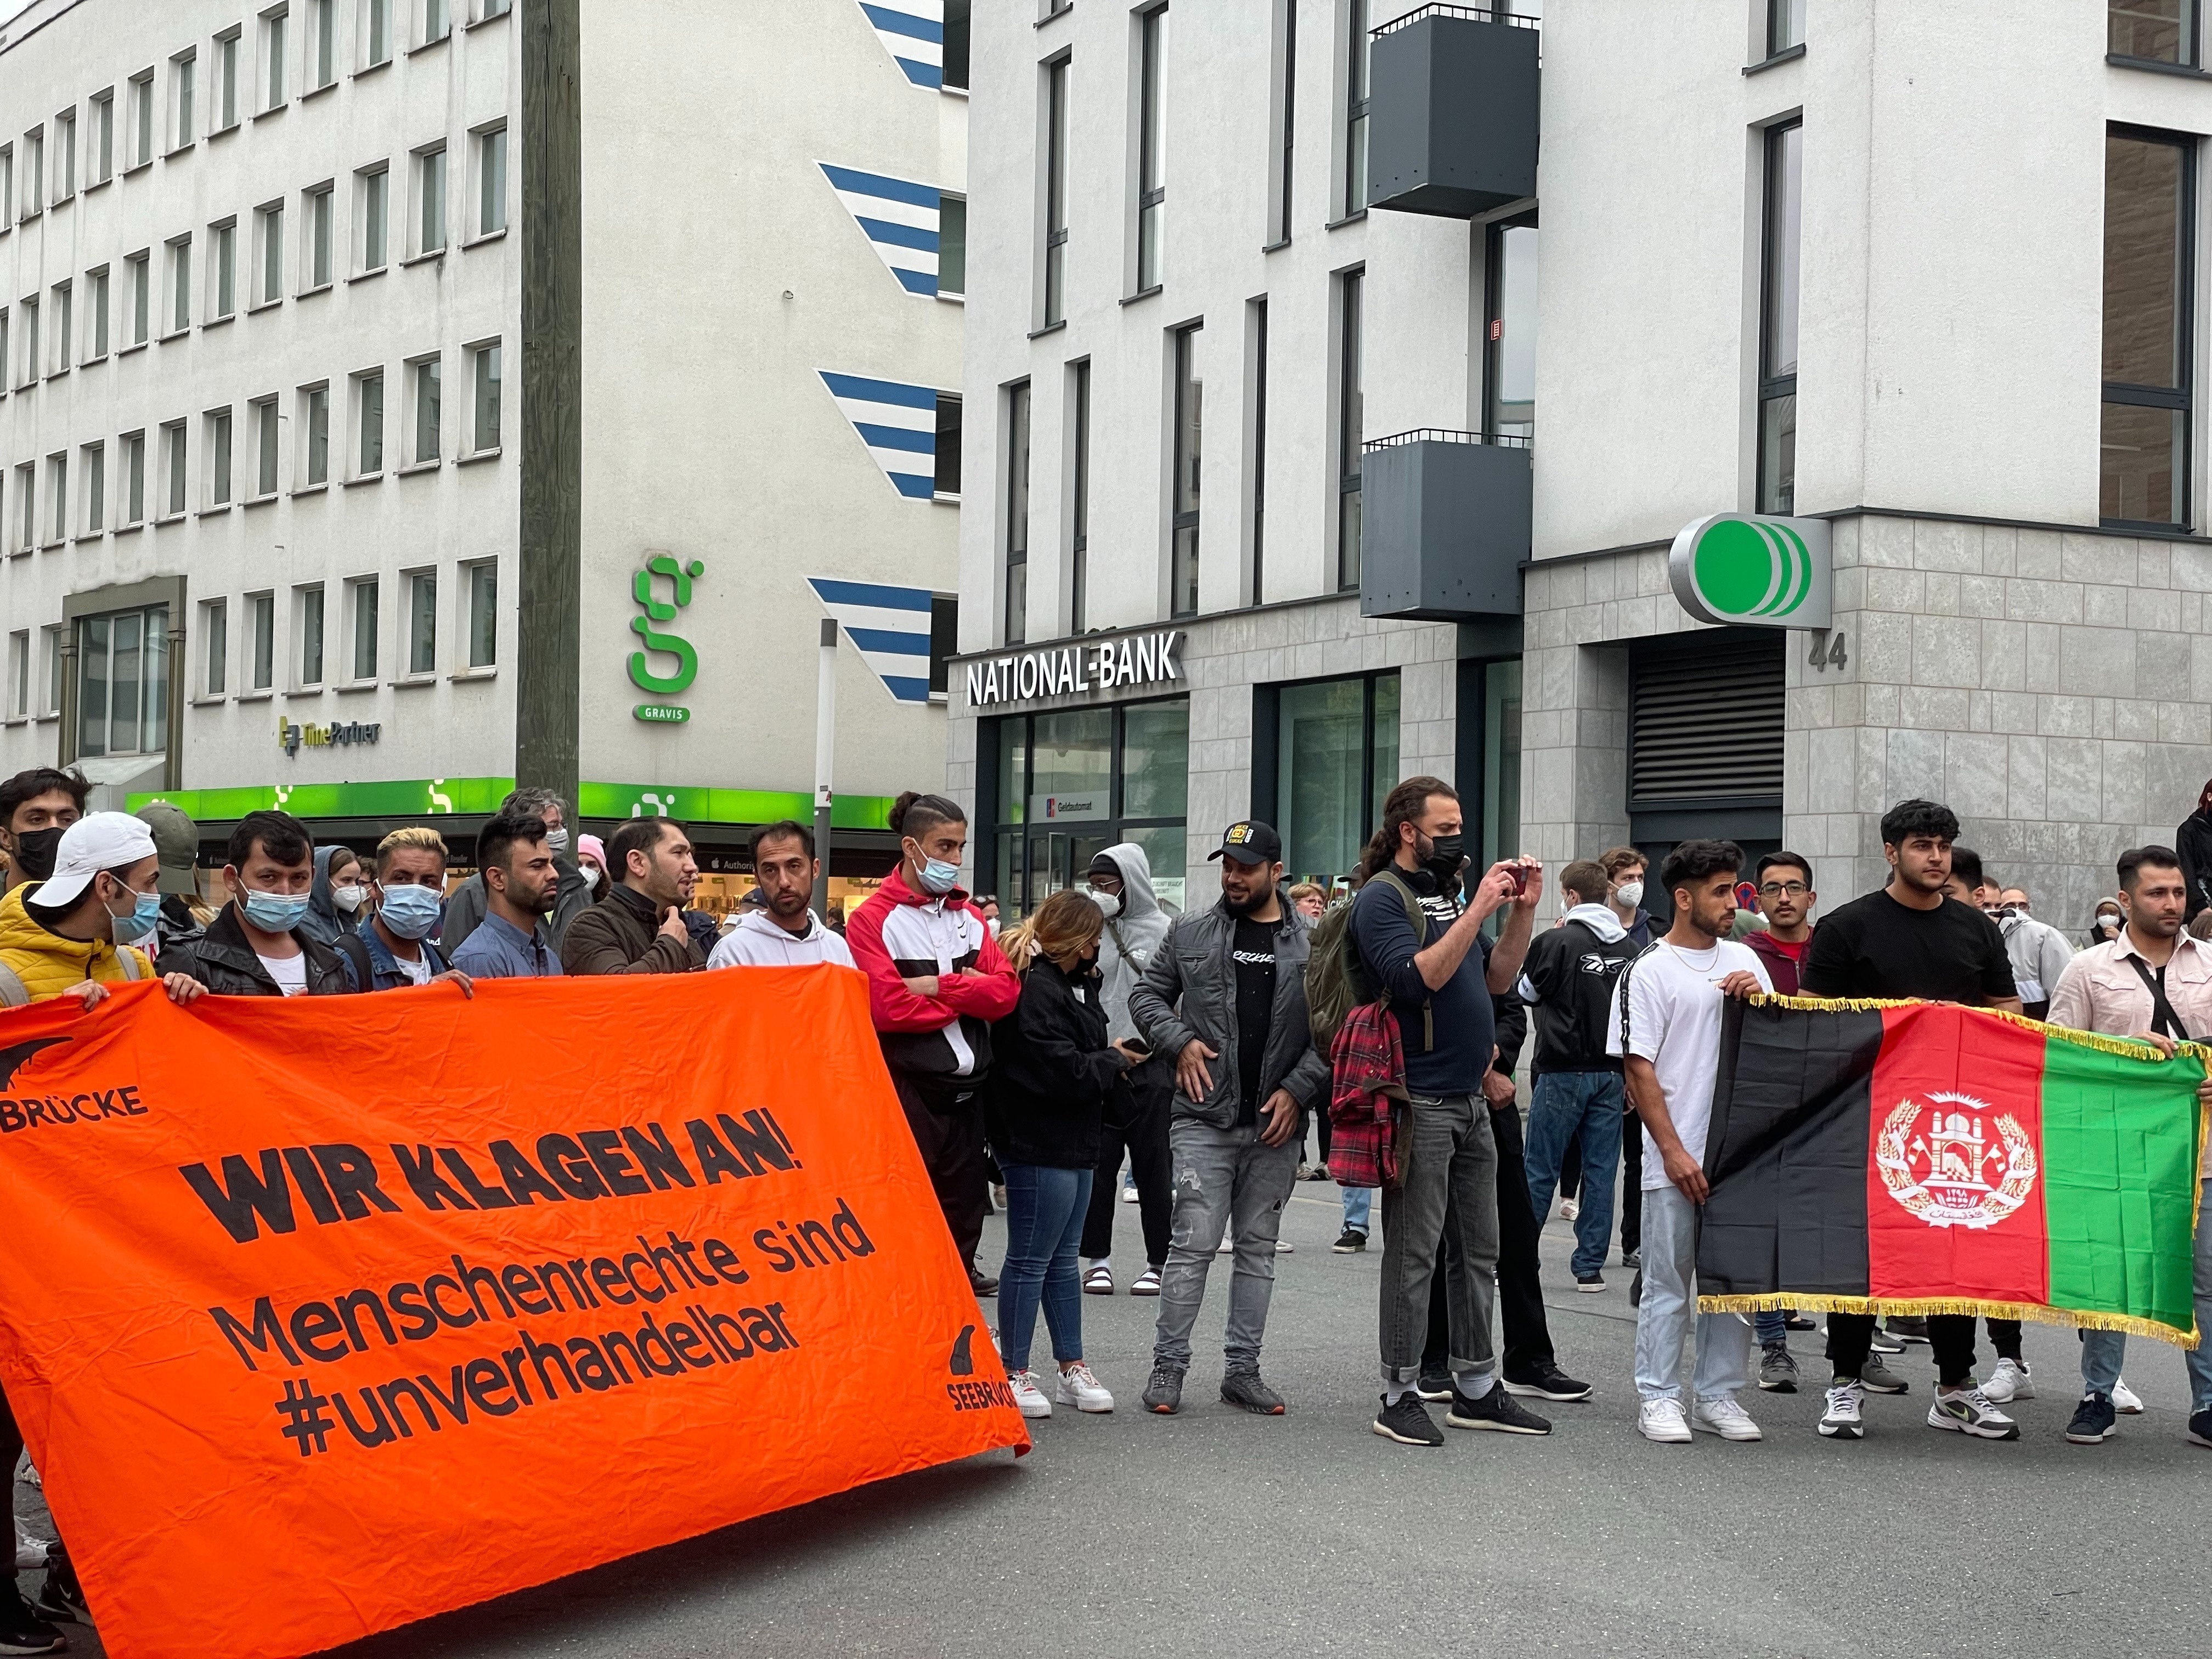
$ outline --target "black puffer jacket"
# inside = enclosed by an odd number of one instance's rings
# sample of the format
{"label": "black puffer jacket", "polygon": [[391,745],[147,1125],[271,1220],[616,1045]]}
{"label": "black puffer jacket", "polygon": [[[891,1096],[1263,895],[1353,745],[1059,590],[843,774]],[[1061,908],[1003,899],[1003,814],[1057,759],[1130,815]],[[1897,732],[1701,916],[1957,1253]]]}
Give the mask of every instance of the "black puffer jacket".
{"label": "black puffer jacket", "polygon": [[[158,965],[161,973],[182,973],[198,981],[214,994],[276,997],[283,994],[245,936],[234,903],[226,905],[199,939],[163,948]],[[291,936],[303,946],[307,963],[307,989],[309,995],[348,994],[353,989],[337,953],[296,929]]]}
{"label": "black puffer jacket", "polygon": [[1124,1063],[1108,1042],[1108,1022],[1101,998],[1101,975],[1093,963],[1071,975],[1040,953],[1027,971],[1015,1014],[994,1027],[993,1096],[988,1127],[993,1149],[1000,1163],[1089,1170],[1097,1160],[1107,1097],[1121,1085]]}
{"label": "black puffer jacket", "polygon": [[2212,902],[2212,809],[2200,807],[2176,829],[2176,848],[2182,864],[2186,886],[2186,911],[2191,919]]}

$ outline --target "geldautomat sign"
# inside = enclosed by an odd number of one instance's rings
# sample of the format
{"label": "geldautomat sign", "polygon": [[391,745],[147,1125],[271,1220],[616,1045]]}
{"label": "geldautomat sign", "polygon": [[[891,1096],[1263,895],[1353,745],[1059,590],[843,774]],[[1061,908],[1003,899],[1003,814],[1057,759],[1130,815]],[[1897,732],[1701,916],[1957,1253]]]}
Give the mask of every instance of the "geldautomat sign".
{"label": "geldautomat sign", "polygon": [[1722,514],[1703,518],[1681,529],[1672,544],[1668,562],[1671,588],[1686,611],[1700,621],[1738,625],[1808,629],[1830,629],[1832,586],[1830,524],[1821,519]]}

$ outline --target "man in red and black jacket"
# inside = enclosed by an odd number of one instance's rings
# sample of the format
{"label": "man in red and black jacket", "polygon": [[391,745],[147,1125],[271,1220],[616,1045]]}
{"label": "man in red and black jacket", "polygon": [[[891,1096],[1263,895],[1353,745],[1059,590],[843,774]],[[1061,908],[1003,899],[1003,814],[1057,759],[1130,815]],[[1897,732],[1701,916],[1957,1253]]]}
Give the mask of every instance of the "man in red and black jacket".
{"label": "man in red and black jacket", "polygon": [[985,920],[956,884],[968,832],[963,810],[947,798],[908,793],[895,803],[889,823],[901,836],[902,863],[848,920],[845,939],[855,964],[868,979],[872,1015],[886,1062],[955,1243],[978,1295],[994,1294],[998,1282],[978,1271],[974,1261],[988,1206],[984,1157],[984,1088],[991,1064],[990,1024],[1012,1015],[1020,997],[1020,982],[1000,951]]}

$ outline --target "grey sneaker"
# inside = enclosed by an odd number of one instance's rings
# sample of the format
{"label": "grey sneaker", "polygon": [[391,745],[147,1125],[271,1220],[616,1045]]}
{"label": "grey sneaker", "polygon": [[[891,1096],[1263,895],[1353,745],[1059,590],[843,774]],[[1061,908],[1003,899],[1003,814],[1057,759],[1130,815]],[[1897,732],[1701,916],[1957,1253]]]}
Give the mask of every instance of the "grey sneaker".
{"label": "grey sneaker", "polygon": [[1946,1394],[1939,1392],[1928,1413],[1927,1422],[1932,1427],[1959,1431],[1973,1437],[1994,1440],[2017,1440],[2020,1431],[2015,1422],[1990,1402],[1977,1387]]}
{"label": "grey sneaker", "polygon": [[1220,1386],[1220,1395],[1223,1401],[1255,1414],[1282,1415],[1285,1411],[1285,1401],[1263,1382],[1256,1370],[1234,1371],[1224,1375]]}
{"label": "grey sneaker", "polygon": [[1183,1378],[1182,1371],[1164,1365],[1156,1365],[1140,1399],[1146,1410],[1159,1414],[1175,1414],[1179,1409]]}
{"label": "grey sneaker", "polygon": [[1797,1392],[1799,1370],[1797,1364],[1784,1340],[1763,1345],[1763,1355],[1757,1383],[1763,1391],[1783,1393]]}
{"label": "grey sneaker", "polygon": [[1882,1395],[1901,1395],[1909,1391],[1909,1382],[1889,1370],[1879,1355],[1870,1355],[1860,1374],[1860,1381],[1869,1391]]}

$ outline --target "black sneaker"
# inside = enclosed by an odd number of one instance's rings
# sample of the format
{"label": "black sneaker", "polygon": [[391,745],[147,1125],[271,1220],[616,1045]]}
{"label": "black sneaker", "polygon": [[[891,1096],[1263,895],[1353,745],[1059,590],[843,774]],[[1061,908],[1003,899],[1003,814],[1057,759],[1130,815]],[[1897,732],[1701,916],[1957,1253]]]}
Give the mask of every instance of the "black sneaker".
{"label": "black sneaker", "polygon": [[1641,1264],[1640,1248],[1629,1248],[1623,1250],[1621,1261],[1621,1265],[1632,1269],[1640,1269]]}
{"label": "black sneaker", "polygon": [[0,1655],[39,1655],[63,1651],[67,1644],[61,1632],[38,1616],[11,1583],[0,1589]]}
{"label": "black sneaker", "polygon": [[[2093,1391],[2083,1396],[2065,1431],[2065,1440],[2075,1444],[2098,1444],[2110,1437],[2115,1431],[2116,1410],[2109,1395]],[[2197,1419],[2192,1417],[2192,1429]]]}
{"label": "black sneaker", "polygon": [[1401,1444],[1435,1447],[1443,1444],[1443,1437],[1416,1394],[1409,1389],[1394,1404],[1389,1402],[1387,1395],[1371,1425],[1374,1433]]}
{"label": "black sneaker", "polygon": [[2212,1448],[2212,1407],[2194,1412],[2188,1420],[2186,1437],[2190,1443],[2200,1446]]}
{"label": "black sneaker", "polygon": [[1789,1331],[1810,1332],[1816,1328],[1815,1322],[1800,1311],[1793,1310],[1788,1312],[1784,1328]]}
{"label": "black sneaker", "polygon": [[1868,1391],[1880,1395],[1895,1395],[1909,1393],[1910,1382],[1887,1368],[1880,1356],[1870,1354],[1859,1374],[1860,1380]]}
{"label": "black sneaker", "polygon": [[1366,1249],[1368,1241],[1366,1233],[1355,1229],[1346,1228],[1332,1247],[1333,1253],[1347,1254],[1364,1252]]}
{"label": "black sneaker", "polygon": [[1471,1399],[1455,1390],[1446,1424],[1452,1427],[1472,1430],[1492,1430],[1512,1434],[1538,1436],[1550,1434],[1552,1423],[1526,1409],[1502,1386],[1494,1385],[1479,1398]]}
{"label": "black sneaker", "polygon": [[999,1281],[997,1278],[987,1275],[971,1267],[969,1272],[972,1292],[978,1297],[995,1297],[999,1288]]}
{"label": "black sneaker", "polygon": [[1255,1370],[1225,1373],[1220,1386],[1220,1396],[1223,1401],[1255,1414],[1281,1415],[1285,1412],[1285,1401],[1263,1382]]}
{"label": "black sneaker", "polygon": [[1640,1307],[1644,1280],[1643,1273],[1640,1265],[1637,1268],[1630,1287],[1629,1298],[1632,1307]]}
{"label": "black sneaker", "polygon": [[47,1546],[46,1571],[37,1592],[29,1601],[33,1612],[42,1619],[89,1625],[91,1621],[84,1595],[64,1543],[58,1540]]}
{"label": "black sneaker", "polygon": [[1871,1335],[1869,1340],[1869,1352],[1880,1355],[1896,1355],[1904,1352],[1905,1345],[1902,1340],[1877,1328]]}
{"label": "black sneaker", "polygon": [[1183,1372],[1164,1365],[1156,1365],[1141,1397],[1141,1402],[1146,1410],[1158,1414],[1175,1414],[1179,1408],[1183,1377]]}
{"label": "black sneaker", "polygon": [[1891,1316],[1885,1320],[1885,1327],[1888,1334],[1909,1344],[1929,1345],[1928,1322],[1924,1316]]}
{"label": "black sneaker", "polygon": [[1514,1395],[1544,1398],[1549,1401],[1571,1402],[1589,1400],[1594,1391],[1591,1385],[1566,1375],[1548,1360],[1519,1379],[1509,1376],[1501,1383],[1506,1391]]}
{"label": "black sneaker", "polygon": [[1414,1392],[1425,1402],[1440,1403],[1448,1401],[1452,1397],[1453,1385],[1449,1372],[1430,1373],[1424,1372],[1415,1384]]}
{"label": "black sneaker", "polygon": [[1584,1275],[1579,1274],[1576,1277],[1577,1292],[1587,1293],[1599,1293],[1606,1290],[1606,1283],[1601,1273],[1594,1273]]}

